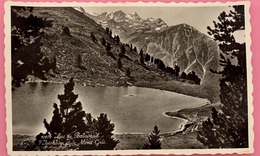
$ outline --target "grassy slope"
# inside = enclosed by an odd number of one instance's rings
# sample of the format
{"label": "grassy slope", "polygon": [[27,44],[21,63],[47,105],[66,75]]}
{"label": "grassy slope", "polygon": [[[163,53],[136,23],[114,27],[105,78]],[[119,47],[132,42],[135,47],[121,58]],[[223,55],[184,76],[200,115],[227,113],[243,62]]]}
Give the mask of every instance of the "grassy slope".
{"label": "grassy slope", "polygon": [[[129,48],[126,48],[126,55],[130,60],[125,57],[122,60],[123,67],[122,70],[117,69],[117,60],[120,49],[120,45],[117,45],[113,39],[106,34],[104,29],[92,20],[81,13],[71,8],[35,8],[33,14],[42,17],[53,20],[53,27],[45,29],[47,30],[42,40],[43,44],[42,51],[49,57],[55,56],[57,59],[57,71],[61,74],[55,74],[55,77],[49,76],[47,80],[57,82],[62,81],[66,81],[71,77],[73,77],[77,83],[83,83],[87,85],[125,85],[128,81],[132,84],[140,80],[151,81],[172,79],[172,77],[163,75],[154,65],[147,65],[147,69],[138,63],[139,57],[138,53],[134,52],[130,52]],[[101,39],[103,36],[107,42],[111,44],[112,48],[111,52],[117,58],[115,59],[105,54],[105,48],[101,43]],[[69,26],[72,37],[62,34],[62,26]],[[78,54],[82,55],[83,66],[87,69],[81,69],[76,66],[78,65],[77,58]],[[132,79],[126,78],[125,73],[126,67],[130,67]],[[92,42],[90,35],[91,31],[94,33],[99,43]]]}

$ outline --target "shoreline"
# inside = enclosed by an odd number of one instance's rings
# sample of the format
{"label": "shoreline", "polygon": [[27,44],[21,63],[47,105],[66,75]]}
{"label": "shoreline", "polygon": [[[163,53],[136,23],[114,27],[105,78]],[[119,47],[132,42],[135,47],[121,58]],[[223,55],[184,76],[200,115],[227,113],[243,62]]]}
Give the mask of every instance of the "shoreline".
{"label": "shoreline", "polygon": [[[173,92],[179,94],[205,99],[209,102],[197,107],[193,108],[187,108],[179,109],[172,111],[170,110],[166,112],[162,112],[163,115],[168,118],[175,118],[183,121],[178,125],[177,129],[172,131],[166,132],[160,134],[162,138],[168,140],[166,141],[174,142],[174,139],[177,139],[177,141],[181,141],[181,140],[185,141],[186,138],[191,138],[191,144],[171,145],[172,146],[184,147],[188,146],[196,146],[197,143],[196,138],[197,133],[196,130],[201,120],[194,119],[189,113],[192,112],[191,114],[195,114],[202,108],[206,106],[212,106],[212,103],[208,98],[199,96],[199,93],[195,95],[191,93],[194,89],[204,87],[202,86],[196,85],[184,84],[186,88],[191,86],[194,87],[190,90],[185,90],[186,92],[179,91],[179,92],[174,89],[174,82],[164,82],[164,81],[156,83],[150,82],[140,82],[133,84],[126,84],[128,83],[120,84],[114,84],[108,85],[97,83],[94,84],[90,83],[83,83],[78,80],[74,84],[85,86],[96,87],[141,87],[149,89],[155,89],[169,92]],[[122,146],[127,147],[129,146],[133,148],[132,144],[137,144],[136,140],[139,136],[145,141],[151,132],[147,133],[132,133],[124,132],[122,133],[114,133],[114,136],[121,139],[123,143],[120,147]],[[38,84],[39,83],[45,83],[64,84],[68,81],[62,79],[61,81],[49,80],[42,80],[32,79],[26,82],[27,84],[34,83]],[[26,139],[26,135],[28,138],[35,138],[36,135],[32,134],[27,135],[28,134],[12,134],[13,138],[17,139],[13,143],[19,144],[19,142],[16,142],[20,139],[18,137]],[[181,84],[176,87],[178,88],[182,87]],[[185,110],[191,110],[188,112]]]}
{"label": "shoreline", "polygon": [[[140,87],[150,89],[154,89],[169,92],[173,92],[177,94],[181,94],[181,95],[193,97],[200,98],[208,100],[208,102],[198,107],[192,108],[190,109],[194,109],[206,106],[211,104],[211,102],[206,98],[201,97],[197,96],[188,95],[183,93],[173,91],[163,87],[164,86],[153,86],[153,83],[151,83],[151,86],[145,85],[141,85],[141,83],[128,85],[111,85],[99,84],[94,84],[88,83],[90,84],[74,82],[77,85],[87,86],[94,87]],[[185,110],[190,108],[181,108],[183,109],[178,109],[173,111],[163,112],[161,113],[166,117],[171,118],[175,118],[183,121],[182,123],[178,125],[178,129],[169,132],[165,132],[165,134],[177,132],[179,133],[185,131],[191,123],[191,121],[194,125],[195,121],[192,121],[192,119],[185,116],[181,113],[184,109]],[[42,80],[34,79],[26,82],[27,84],[34,83],[49,83],[60,84],[64,84],[68,81],[64,81],[46,80]],[[127,134],[150,134],[148,133],[132,133],[124,132],[122,133],[117,133],[118,135]]]}
{"label": "shoreline", "polygon": [[[75,80],[74,80],[76,85],[81,85],[85,87],[87,86],[94,87],[140,87],[150,89],[155,89],[163,91],[173,92],[177,94],[182,94],[182,95],[194,97],[208,100],[210,102],[208,103],[215,103],[215,100],[213,100],[214,102],[208,97],[206,96],[201,96],[198,92],[197,94],[191,93],[188,91],[178,91],[177,89],[171,88],[170,89],[163,85],[166,85],[161,83],[164,83],[164,81],[160,83],[156,84],[152,82],[138,82],[134,84],[131,83],[127,81],[121,84],[112,84],[92,83],[78,82]],[[53,80],[49,80],[31,79],[33,80],[29,80],[26,82],[24,83],[49,83],[60,84],[64,84],[69,81],[67,80],[57,81]],[[189,85],[197,87],[203,87],[203,85],[197,85],[187,84]],[[181,82],[176,82],[179,83]]]}

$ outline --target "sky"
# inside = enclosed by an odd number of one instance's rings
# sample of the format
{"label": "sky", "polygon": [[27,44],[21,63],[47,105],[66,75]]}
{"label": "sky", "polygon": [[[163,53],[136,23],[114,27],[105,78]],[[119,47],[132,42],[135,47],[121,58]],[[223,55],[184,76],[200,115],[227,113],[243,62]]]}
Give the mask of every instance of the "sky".
{"label": "sky", "polygon": [[130,13],[134,13],[134,12],[138,13],[140,17],[144,19],[150,17],[155,18],[159,18],[163,19],[165,23],[169,26],[185,23],[190,25],[194,27],[200,31],[205,34],[207,34],[207,26],[209,26],[213,27],[213,20],[217,21],[217,18],[221,12],[225,11],[228,12],[228,11],[233,8],[226,6],[211,6],[197,7],[191,6],[187,7],[183,7],[177,6],[179,7],[170,6],[172,7],[166,6],[154,7],[150,6],[146,7],[135,7],[131,6],[131,7],[124,6],[118,7],[119,6],[111,7],[107,7],[101,6],[103,7],[84,7],[85,11],[89,13],[93,13],[114,12],[120,10],[128,14]]}

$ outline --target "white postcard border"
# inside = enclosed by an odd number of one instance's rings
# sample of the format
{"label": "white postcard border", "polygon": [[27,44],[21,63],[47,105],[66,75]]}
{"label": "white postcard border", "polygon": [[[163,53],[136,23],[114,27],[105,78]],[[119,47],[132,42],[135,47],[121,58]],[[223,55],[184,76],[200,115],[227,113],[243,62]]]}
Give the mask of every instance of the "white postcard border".
{"label": "white postcard border", "polygon": [[[4,39],[5,47],[5,80],[6,96],[5,94],[6,102],[6,119],[7,127],[6,131],[7,139],[7,149],[8,155],[16,156],[21,155],[67,155],[105,155],[109,154],[111,155],[118,154],[122,155],[139,154],[184,154],[188,155],[195,154],[228,154],[235,153],[242,154],[253,153],[254,150],[253,145],[254,137],[253,126],[254,122],[252,112],[253,114],[253,99],[252,92],[253,94],[252,73],[252,65],[251,63],[252,53],[250,49],[251,45],[251,35],[250,37],[251,30],[249,9],[250,7],[250,2],[248,1],[228,2],[224,3],[220,2],[209,2],[205,3],[201,2],[196,3],[190,2],[183,2],[177,3],[173,2],[169,3],[157,2],[118,2],[114,3],[110,2],[105,3],[103,2],[64,2],[60,3],[54,2],[15,2],[7,1],[5,4],[5,11],[4,22],[5,26],[4,30],[5,34],[5,41]],[[40,6],[49,7],[65,7],[82,6],[86,5],[89,7],[94,6],[119,6],[124,7],[135,6],[143,6],[150,7],[154,6],[159,7],[165,7],[174,6],[178,7],[182,6],[186,7],[199,6],[217,6],[240,5],[245,5],[245,23],[246,41],[247,73],[248,102],[248,118],[249,124],[248,128],[249,138],[249,148],[245,148],[225,149],[178,149],[164,150],[166,149],[158,150],[124,150],[90,151],[13,151],[12,122],[12,107],[11,74],[11,39],[10,6],[29,6],[42,7]]]}

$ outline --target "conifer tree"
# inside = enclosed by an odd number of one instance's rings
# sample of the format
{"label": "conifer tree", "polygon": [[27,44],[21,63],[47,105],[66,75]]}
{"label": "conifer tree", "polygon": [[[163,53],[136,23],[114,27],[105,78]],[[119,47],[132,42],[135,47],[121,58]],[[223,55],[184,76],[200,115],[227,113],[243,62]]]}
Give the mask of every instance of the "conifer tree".
{"label": "conifer tree", "polygon": [[151,61],[150,60],[150,55],[146,53],[145,56],[145,62]]}
{"label": "conifer tree", "polygon": [[157,125],[155,125],[154,128],[153,132],[150,134],[148,138],[149,142],[149,143],[144,144],[143,149],[161,149],[162,147],[161,148],[160,135],[160,130],[159,130]]}
{"label": "conifer tree", "polygon": [[179,76],[183,79],[186,79],[186,75],[187,76],[185,72],[182,72],[181,76]]}
{"label": "conifer tree", "polygon": [[143,50],[141,49],[139,54],[140,56],[140,58],[139,59],[141,64],[144,65],[145,64],[144,61]]}
{"label": "conifer tree", "polygon": [[113,136],[113,132],[115,125],[111,123],[111,120],[108,120],[107,115],[103,113],[101,113],[99,117],[97,119],[97,125],[98,139],[100,143],[98,145],[97,149],[104,150],[109,150],[114,149],[119,142],[118,140],[114,140],[112,136]]}
{"label": "conifer tree", "polygon": [[106,53],[109,57],[111,54],[111,47],[110,43],[107,43],[106,48]]}
{"label": "conifer tree", "polygon": [[97,43],[97,40],[93,32],[91,32],[91,35],[90,35],[93,42],[96,43]]}
{"label": "conifer tree", "polygon": [[125,74],[127,77],[131,77],[131,72],[129,67],[127,67],[126,70]]}
{"label": "conifer tree", "polygon": [[177,77],[179,77],[180,67],[177,65],[175,65],[174,70],[176,78]]}
{"label": "conifer tree", "polygon": [[[51,27],[52,25],[52,21],[42,18],[33,15],[33,7],[23,7],[11,6],[11,42],[12,40],[11,48],[11,52],[12,56],[11,60],[12,72],[12,87],[20,87],[21,83],[26,81],[28,75],[32,75],[41,79],[47,80],[44,73],[46,65],[42,62],[43,56],[41,49],[42,44],[41,39],[44,33],[44,28]],[[25,16],[20,15],[19,12],[24,12]]]}
{"label": "conifer tree", "polygon": [[104,37],[102,37],[102,41],[101,42],[103,46],[106,46],[106,41]]}
{"label": "conifer tree", "polygon": [[78,54],[77,61],[77,63],[78,67],[82,67],[82,58],[80,54]]}
{"label": "conifer tree", "polygon": [[110,31],[108,27],[106,28],[106,32],[108,35]]}
{"label": "conifer tree", "polygon": [[[228,13],[224,12],[220,14],[218,23],[214,21],[214,29],[208,27],[209,35],[214,36],[215,40],[220,42],[219,46],[222,52],[221,56],[220,65],[223,66],[223,70],[217,73],[222,75],[222,78],[220,80],[220,102],[223,104],[219,113],[214,108],[212,111],[212,116],[208,120],[204,122],[201,130],[198,134],[197,139],[209,148],[244,148],[248,147],[248,107],[247,103],[246,58],[246,49],[245,42],[241,43],[238,43],[233,35],[234,32],[239,31],[245,31],[244,6],[242,5],[237,6],[233,6],[233,10]],[[237,59],[237,63],[232,63],[231,58]]]}
{"label": "conifer tree", "polygon": [[[54,107],[53,115],[52,119],[49,124],[44,118],[44,124],[47,131],[45,134],[41,133],[36,136],[35,145],[36,149],[43,150],[67,150],[71,149],[86,150],[100,150],[98,149],[107,150],[111,150],[115,148],[119,141],[113,139],[113,132],[115,125],[108,119],[106,114],[101,113],[97,120],[92,117],[90,113],[86,114],[82,106],[81,102],[77,102],[78,95],[74,94],[73,90],[75,85],[72,77],[64,86],[64,94],[57,95],[61,105],[54,103],[53,107]],[[83,136],[82,138],[76,136]]]}
{"label": "conifer tree", "polygon": [[121,43],[120,42],[120,39],[118,35],[116,35],[115,39],[117,44]]}
{"label": "conifer tree", "polygon": [[132,52],[133,48],[131,43],[130,46],[130,52]]}
{"label": "conifer tree", "polygon": [[72,37],[71,32],[70,34],[70,30],[68,26],[64,26],[63,29],[63,34],[68,36],[71,37]]}
{"label": "conifer tree", "polygon": [[188,73],[186,77],[186,79],[193,81],[195,84],[200,84],[200,80],[201,81],[199,77],[198,77],[194,71],[192,71]]}
{"label": "conifer tree", "polygon": [[134,51],[137,52],[137,48],[135,47],[134,46]]}
{"label": "conifer tree", "polygon": [[120,49],[120,52],[119,57],[121,57],[122,58],[125,54],[125,47],[123,43]]}
{"label": "conifer tree", "polygon": [[112,31],[110,30],[109,32],[109,36],[112,37]]}
{"label": "conifer tree", "polygon": [[122,64],[120,56],[117,60],[117,65],[118,69],[121,69],[122,68]]}

